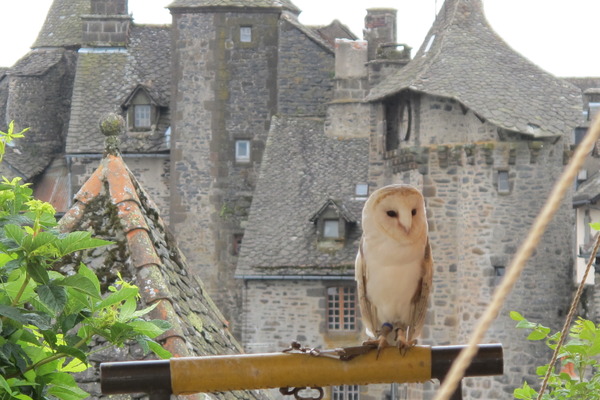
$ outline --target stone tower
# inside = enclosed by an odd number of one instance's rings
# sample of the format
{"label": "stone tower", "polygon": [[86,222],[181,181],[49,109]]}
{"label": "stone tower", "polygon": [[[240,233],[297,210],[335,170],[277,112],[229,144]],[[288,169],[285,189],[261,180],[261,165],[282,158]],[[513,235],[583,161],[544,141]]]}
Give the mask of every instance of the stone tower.
{"label": "stone tower", "polygon": [[[288,1],[261,0],[245,1],[176,0],[169,7],[173,16],[172,29],[173,50],[172,55],[173,80],[172,115],[171,185],[172,197],[170,215],[172,228],[192,266],[198,272],[226,316],[232,320],[241,306],[241,283],[233,278],[238,252],[271,119],[277,110],[278,94],[276,81],[278,74],[279,21],[282,13],[289,13],[292,19],[299,11]],[[236,333],[240,326],[234,322],[233,329]]]}
{"label": "stone tower", "polygon": [[[411,183],[422,189],[427,201],[430,236],[435,263],[434,287],[423,341],[428,344],[462,343],[467,339],[501,278],[563,168],[573,128],[577,125],[581,104],[580,92],[575,87],[546,73],[509,48],[491,29],[485,18],[481,0],[447,0],[418,52],[410,63],[372,89],[369,96],[376,122],[371,126],[370,183],[376,187],[399,182]],[[472,398],[506,399],[524,378],[536,386],[535,367],[546,363],[548,355],[543,345],[531,345],[508,317],[509,310],[519,311],[531,320],[541,321],[555,329],[561,326],[568,308],[572,286],[573,217],[569,195],[549,228],[511,297],[487,336],[486,341],[504,343],[506,364],[511,366],[502,377],[466,381],[466,396]]]}

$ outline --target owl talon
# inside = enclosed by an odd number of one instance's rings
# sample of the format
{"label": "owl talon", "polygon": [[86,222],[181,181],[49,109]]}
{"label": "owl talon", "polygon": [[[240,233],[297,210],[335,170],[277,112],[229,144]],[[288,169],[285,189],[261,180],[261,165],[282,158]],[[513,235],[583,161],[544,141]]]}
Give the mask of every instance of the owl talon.
{"label": "owl talon", "polygon": [[399,351],[402,356],[404,356],[407,354],[408,350],[415,346],[417,344],[417,340],[406,341],[401,339],[397,341],[397,346]]}
{"label": "owl talon", "polygon": [[364,347],[365,346],[369,346],[377,349],[377,352],[376,359],[378,359],[381,352],[384,348],[389,346],[389,344],[386,337],[382,335],[381,335],[376,339],[369,339],[363,342]]}

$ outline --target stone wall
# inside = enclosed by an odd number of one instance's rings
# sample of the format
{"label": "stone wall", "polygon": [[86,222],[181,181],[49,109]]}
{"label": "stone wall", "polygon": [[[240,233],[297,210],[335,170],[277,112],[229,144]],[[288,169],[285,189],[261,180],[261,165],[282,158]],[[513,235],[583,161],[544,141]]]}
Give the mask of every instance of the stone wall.
{"label": "stone wall", "polygon": [[280,45],[278,63],[278,111],[283,114],[294,115],[325,115],[327,101],[332,100],[333,79],[335,68],[335,62],[333,52],[310,38],[293,24],[283,20],[281,24],[280,37]]}
{"label": "stone wall", "polygon": [[[381,136],[383,132],[381,124],[374,129],[371,151],[371,178],[378,186],[398,182],[412,183],[422,189],[426,199],[435,270],[433,290],[423,340],[425,344],[440,345],[465,343],[489,301],[504,272],[526,235],[562,169],[565,155],[563,141],[534,141],[498,130],[456,102],[423,95],[413,102],[413,132],[409,141],[401,144],[398,150],[384,151]],[[525,339],[526,333],[513,328],[515,324],[508,316],[509,311],[519,311],[528,318],[556,329],[560,327],[568,310],[572,285],[573,214],[569,194],[551,223],[539,246],[499,316],[488,333],[485,342],[501,342],[505,347],[505,375],[498,377],[467,379],[465,385],[465,398],[499,399],[509,397],[525,378],[532,386],[538,385],[534,367],[545,364],[550,356],[544,344],[533,344]],[[507,190],[498,185],[501,174],[508,178]],[[431,388],[426,388],[423,398],[431,398]],[[382,109],[374,106],[373,114],[381,116]]]}
{"label": "stone wall", "polygon": [[[173,12],[173,62],[175,84],[172,101],[172,181],[171,224],[180,246],[192,267],[206,284],[211,296],[231,323],[231,330],[238,336],[241,328],[238,321],[241,304],[241,283],[233,278],[237,257],[234,251],[234,239],[243,232],[271,118],[276,111],[277,87],[278,14],[270,12],[261,13],[199,12],[182,14]],[[235,160],[235,140],[251,140],[251,156],[249,162],[240,163]],[[252,42],[241,42],[240,36],[240,26],[252,27]]]}
{"label": "stone wall", "polygon": [[[327,287],[355,286],[354,280],[309,280],[291,279],[289,280],[247,280],[246,285],[243,314],[244,315],[243,340],[246,352],[254,353],[278,352],[289,347],[292,341],[297,341],[305,347],[324,349],[333,349],[339,347],[359,345],[366,337],[360,323],[355,331],[347,332],[332,332],[327,330]],[[380,400],[390,389],[390,385],[369,385],[360,387],[360,399],[365,400]],[[284,399],[276,389],[270,392],[276,399]],[[331,398],[331,388],[324,388],[326,398]]]}

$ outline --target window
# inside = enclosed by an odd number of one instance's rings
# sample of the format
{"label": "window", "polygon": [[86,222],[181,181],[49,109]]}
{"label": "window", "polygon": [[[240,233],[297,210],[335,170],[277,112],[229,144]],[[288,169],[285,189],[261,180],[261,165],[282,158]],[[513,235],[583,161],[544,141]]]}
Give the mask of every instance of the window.
{"label": "window", "polygon": [[327,219],[329,220],[324,220],[323,233],[323,237],[326,238],[336,238],[336,239],[340,237],[339,226],[339,221],[338,219],[332,220],[334,219]]}
{"label": "window", "polygon": [[506,270],[505,266],[494,266],[494,275],[497,277],[501,277],[505,275],[505,270]]}
{"label": "window", "polygon": [[510,193],[509,176],[508,171],[498,171],[498,174],[497,189],[499,193]]}
{"label": "window", "polygon": [[384,109],[385,117],[385,127],[386,131],[385,144],[385,150],[390,151],[398,149],[401,142],[407,141],[410,139],[411,129],[411,107],[410,98],[408,93],[402,93],[402,94],[385,103]]}
{"label": "window", "polygon": [[358,184],[357,184],[355,188],[355,195],[358,197],[367,197],[368,193],[368,184],[362,183]]}
{"label": "window", "polygon": [[332,400],[359,400],[359,393],[360,393],[358,385],[342,385],[338,386],[332,386]]}
{"label": "window", "polygon": [[357,329],[356,316],[356,287],[346,286],[341,287],[331,287],[327,289],[327,294],[328,298],[327,303],[327,307],[328,329],[331,331],[354,331]]}
{"label": "window", "polygon": [[589,103],[588,120],[590,120],[591,122],[596,115],[600,110],[600,102],[591,102]]}
{"label": "window", "polygon": [[248,43],[252,42],[252,27],[248,26],[241,26],[240,29],[240,42]]}
{"label": "window", "polygon": [[235,143],[235,158],[237,162],[249,162],[250,160],[250,141],[248,140],[237,140]]}
{"label": "window", "polygon": [[242,244],[243,234],[235,234],[234,233],[233,238],[232,255],[236,256],[240,254]]}
{"label": "window", "polygon": [[143,105],[134,105],[134,127],[139,128],[151,128],[151,105],[147,104]]}

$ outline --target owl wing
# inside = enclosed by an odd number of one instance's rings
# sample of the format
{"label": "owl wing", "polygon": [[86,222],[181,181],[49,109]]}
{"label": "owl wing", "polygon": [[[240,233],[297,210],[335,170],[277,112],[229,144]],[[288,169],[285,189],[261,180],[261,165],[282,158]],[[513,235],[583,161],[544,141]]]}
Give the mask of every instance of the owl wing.
{"label": "owl wing", "polygon": [[367,330],[369,335],[375,335],[378,328],[376,320],[377,311],[375,307],[368,298],[366,289],[367,277],[367,266],[363,251],[363,241],[361,241],[355,264],[355,279],[357,283],[357,288],[362,320]]}
{"label": "owl wing", "polygon": [[413,297],[411,300],[409,337],[407,338],[409,341],[420,335],[425,319],[428,303],[428,299],[431,291],[433,272],[433,261],[429,241],[427,237],[423,261],[421,267],[421,281],[417,288]]}

